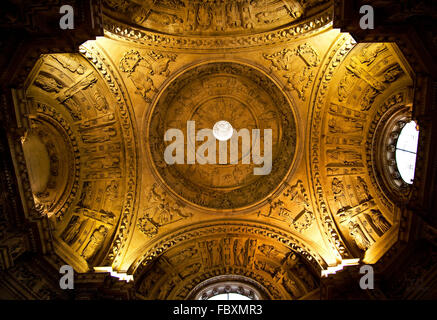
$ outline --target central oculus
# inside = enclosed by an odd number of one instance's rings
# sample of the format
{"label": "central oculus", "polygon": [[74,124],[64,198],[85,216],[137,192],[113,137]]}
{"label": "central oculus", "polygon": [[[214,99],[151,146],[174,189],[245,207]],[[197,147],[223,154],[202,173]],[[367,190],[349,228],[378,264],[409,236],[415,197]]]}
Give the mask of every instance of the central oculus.
{"label": "central oculus", "polygon": [[213,134],[216,139],[220,141],[226,141],[230,139],[232,137],[233,133],[233,128],[231,124],[227,121],[223,120],[216,122],[214,126],[213,127]]}

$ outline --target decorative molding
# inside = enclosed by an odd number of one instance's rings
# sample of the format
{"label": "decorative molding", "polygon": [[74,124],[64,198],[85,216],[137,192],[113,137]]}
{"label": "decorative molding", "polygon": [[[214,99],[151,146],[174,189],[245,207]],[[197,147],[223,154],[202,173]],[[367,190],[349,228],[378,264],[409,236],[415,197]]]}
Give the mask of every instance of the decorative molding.
{"label": "decorative molding", "polygon": [[[271,72],[274,70],[281,72],[287,80],[286,86],[287,90],[295,90],[298,96],[301,100],[305,101],[306,97],[306,90],[310,87],[314,80],[316,69],[320,63],[319,53],[309,44],[305,43],[292,50],[287,48],[272,54],[263,54],[263,57],[272,63]],[[301,59],[293,59],[293,57],[298,57]]]}
{"label": "decorative molding", "polygon": [[270,32],[246,36],[212,37],[190,37],[174,36],[150,32],[141,30],[116,21],[108,17],[104,17],[104,23],[105,35],[111,38],[137,43],[147,47],[154,46],[158,46],[163,49],[177,49],[209,51],[219,49],[242,49],[263,46],[267,44],[271,45],[293,41],[314,35],[323,31],[330,27],[332,22],[333,8],[331,7],[325,11],[295,25]]}
{"label": "decorative molding", "polygon": [[127,103],[127,95],[115,73],[97,48],[82,45],[79,50],[82,55],[93,64],[107,84],[117,102],[120,125],[123,135],[123,141],[126,158],[126,184],[121,217],[111,246],[111,250],[107,257],[108,263],[104,264],[111,264],[115,268],[119,264],[122,257],[125,253],[123,250],[127,244],[130,230],[135,220],[137,207],[138,195],[137,187],[138,185],[138,173],[137,168],[138,162],[137,153],[138,147],[131,107]]}
{"label": "decorative molding", "polygon": [[283,222],[286,222],[297,231],[301,233],[310,228],[315,218],[311,208],[309,197],[305,189],[301,180],[299,180],[292,186],[287,184],[286,188],[279,197],[269,199],[269,207],[267,212],[258,211],[258,216],[261,216]]}
{"label": "decorative molding", "polygon": [[320,139],[322,120],[321,115],[327,96],[330,81],[332,80],[334,72],[336,71],[345,57],[354,47],[356,43],[350,36],[343,35],[337,41],[326,61],[322,66],[320,79],[322,81],[316,85],[316,94],[313,99],[313,106],[310,128],[309,149],[307,153],[311,155],[309,164],[311,175],[313,182],[313,190],[320,217],[324,232],[331,244],[334,250],[338,252],[342,258],[347,258],[351,256],[347,250],[339,233],[329,209],[328,203],[326,202],[321,179],[320,164]]}
{"label": "decorative molding", "polygon": [[174,232],[158,238],[151,243],[143,250],[143,254],[139,255],[135,262],[131,266],[128,271],[129,274],[141,274],[144,269],[148,266],[158,257],[168,250],[183,243],[186,243],[195,239],[213,234],[243,234],[247,236],[251,235],[276,241],[287,247],[294,252],[299,253],[304,258],[313,266],[315,270],[320,270],[325,268],[326,264],[319,254],[302,241],[298,239],[290,233],[273,227],[255,223],[250,223],[243,221],[233,222],[210,222],[206,225],[201,224],[189,227],[183,227]]}
{"label": "decorative molding", "polygon": [[143,216],[137,220],[137,226],[141,232],[151,239],[158,234],[160,228],[162,227],[192,216],[192,212],[186,212],[185,206],[175,201],[170,197],[155,183],[154,183],[148,191],[146,198],[147,200],[143,210]]}

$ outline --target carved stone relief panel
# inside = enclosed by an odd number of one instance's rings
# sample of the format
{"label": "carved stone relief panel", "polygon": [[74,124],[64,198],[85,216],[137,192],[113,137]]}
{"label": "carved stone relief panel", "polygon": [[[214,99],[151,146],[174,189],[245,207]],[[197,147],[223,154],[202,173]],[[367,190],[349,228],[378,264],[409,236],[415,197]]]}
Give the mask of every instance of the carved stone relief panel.
{"label": "carved stone relief panel", "polygon": [[[280,27],[286,14],[290,22],[303,18],[320,1],[267,1],[269,11],[260,12],[260,2],[235,1],[156,1],[128,2],[107,0],[106,6],[118,9],[121,15],[132,12],[136,25],[153,29],[160,24],[169,33],[162,34],[115,26],[107,32],[109,39],[88,42],[80,47],[80,54],[44,56],[29,78],[27,97],[31,102],[28,140],[35,139],[41,155],[40,180],[30,179],[35,191],[33,195],[43,214],[53,213],[52,223],[57,253],[65,259],[91,268],[100,264],[134,274],[139,298],[182,299],[190,296],[199,284],[212,277],[231,275],[251,278],[265,288],[271,299],[297,299],[317,289],[320,271],[342,263],[342,259],[360,257],[373,248],[385,245],[386,235],[397,230],[395,215],[396,207],[377,185],[379,180],[371,172],[372,153],[369,149],[380,108],[387,99],[410,81],[407,69],[391,44],[356,45],[350,36],[332,31],[322,44],[306,36],[321,32],[328,20],[320,17],[255,36],[248,34],[223,39],[223,35]],[[236,129],[272,129],[272,171],[266,176],[253,175],[255,164],[242,162],[252,155],[253,146],[245,153],[239,147],[237,164],[187,164],[170,165],[164,161],[164,150],[171,143],[163,138],[167,129],[178,129],[187,137],[187,121],[194,121],[197,130],[210,129],[220,120],[227,120]],[[192,40],[184,39],[179,34],[194,35]],[[306,38],[293,42],[302,32]],[[223,33],[215,38],[207,36],[217,32]],[[120,18],[115,12],[108,20]],[[191,142],[184,140],[185,151]],[[123,41],[112,40],[119,36]]]}
{"label": "carved stone relief panel", "polygon": [[108,15],[132,24],[133,23],[143,28],[169,34],[186,35],[195,35],[240,34],[261,32],[274,29],[292,23],[324,8],[328,2],[324,0],[310,1],[303,1],[289,0],[283,1],[261,0],[251,1],[247,0],[223,1],[178,0],[140,1],[125,1],[105,0],[104,4],[105,11]]}
{"label": "carved stone relief panel", "polygon": [[159,75],[167,77],[170,73],[169,66],[170,63],[175,61],[177,55],[173,54],[164,54],[150,50],[144,57],[138,51],[132,50],[125,53],[120,62],[120,70],[125,73],[127,73],[129,78],[136,89],[135,93],[140,95],[144,98],[146,102],[151,102],[153,97],[158,91],[154,82],[153,77],[155,75]]}
{"label": "carved stone relief panel", "polygon": [[[45,146],[47,162],[44,157],[37,158],[48,163],[48,177],[45,183],[38,181],[38,190],[34,194],[35,201],[43,213],[55,212],[55,218],[51,221],[55,229],[58,253],[70,257],[72,254],[90,266],[94,265],[104,258],[111,239],[118,226],[121,213],[126,211],[127,196],[130,194],[125,191],[132,188],[127,178],[136,179],[135,168],[135,150],[127,151],[131,147],[133,132],[124,100],[116,97],[121,93],[114,90],[115,86],[108,71],[102,71],[103,67],[96,58],[91,61],[96,63],[94,67],[80,55],[60,54],[43,56],[33,73],[27,93],[27,98],[33,102],[30,108],[31,127],[23,140],[36,136],[41,144]],[[30,148],[30,159],[35,159],[34,149]],[[60,195],[54,195],[52,189]],[[58,128],[56,133],[54,127]]]}
{"label": "carved stone relief panel", "polygon": [[387,93],[402,87],[408,80],[406,71],[407,67],[401,67],[402,58],[396,55],[395,51],[390,44],[371,44],[356,46],[348,56],[336,63],[337,70],[335,77],[324,78],[339,84],[331,85],[327,93],[327,98],[320,107],[322,126],[318,136],[312,140],[319,143],[313,145],[320,151],[320,158],[312,158],[317,177],[315,181],[320,182],[324,191],[324,198],[336,224],[344,238],[351,247],[354,255],[361,256],[370,248],[379,245],[383,236],[392,229],[394,218],[394,211],[386,210],[394,205],[385,206],[387,198],[376,185],[373,176],[373,169],[368,160],[368,139],[376,139],[367,136],[374,112],[375,104],[384,99]]}
{"label": "carved stone relief panel", "polygon": [[315,74],[320,63],[319,53],[309,44],[305,43],[291,50],[287,48],[271,54],[264,54],[263,57],[271,62],[271,71],[276,71],[281,73],[286,80],[286,88],[289,90],[293,90],[296,92],[299,99],[305,100],[307,91],[311,86],[314,80]]}
{"label": "carved stone relief panel", "polygon": [[315,218],[309,198],[309,196],[300,179],[295,184],[287,186],[279,197],[269,199],[269,206],[265,209],[259,211],[257,216],[263,216],[263,217],[287,223],[288,226],[299,232],[303,232],[311,227]]}
{"label": "carved stone relief panel", "polygon": [[143,215],[138,219],[137,226],[142,233],[151,238],[158,234],[160,227],[162,227],[192,216],[192,213],[187,210],[183,204],[174,200],[155,183],[147,190],[146,199],[146,204],[143,209]]}
{"label": "carved stone relief panel", "polygon": [[177,246],[167,251],[156,260],[150,264],[150,268],[143,269],[138,276],[137,286],[140,297],[148,299],[152,298],[165,299],[185,299],[189,295],[193,295],[192,289],[204,280],[217,276],[225,278],[230,275],[248,277],[259,283],[267,292],[270,298],[279,299],[289,298],[296,299],[318,287],[318,278],[312,269],[302,257],[288,248],[256,237],[248,237],[236,234],[225,234],[222,236],[212,235],[200,237],[194,242],[189,242],[182,246]]}

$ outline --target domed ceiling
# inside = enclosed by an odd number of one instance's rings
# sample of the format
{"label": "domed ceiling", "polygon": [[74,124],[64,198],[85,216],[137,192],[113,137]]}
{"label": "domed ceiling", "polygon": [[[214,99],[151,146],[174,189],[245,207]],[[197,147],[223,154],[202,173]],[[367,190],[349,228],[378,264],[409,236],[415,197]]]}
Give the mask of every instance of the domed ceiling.
{"label": "domed ceiling", "polygon": [[104,12],[111,18],[145,29],[160,33],[185,36],[200,35],[238,35],[252,33],[258,33],[273,30],[312,16],[329,6],[329,1],[323,0],[201,0],[145,0],[137,1],[115,0],[104,0]]}
{"label": "domed ceiling", "polygon": [[[149,138],[151,157],[160,176],[173,191],[184,199],[199,206],[219,210],[242,208],[255,204],[274,192],[286,177],[294,160],[296,148],[296,125],[291,104],[277,86],[264,74],[250,67],[234,63],[218,62],[198,66],[187,71],[173,81],[163,91],[155,107],[151,112],[149,129],[146,134]],[[261,133],[259,137],[252,136],[252,143],[245,149],[241,140],[237,146],[236,164],[232,164],[226,153],[226,158],[223,164],[219,163],[220,146],[217,140],[216,153],[206,159],[204,154],[197,156],[197,163],[206,163],[202,165],[188,164],[185,158],[184,164],[167,165],[163,157],[169,142],[162,143],[166,130],[174,128],[182,130],[186,138],[184,149],[195,148],[195,139],[188,139],[187,125],[188,121],[193,121],[196,131],[213,128],[214,124],[221,120],[228,121],[235,130],[247,129],[250,134],[255,129],[259,129]],[[256,167],[263,167],[269,164],[254,164],[252,160],[255,146],[259,144],[265,153],[264,129],[272,130],[272,156],[271,167],[266,174],[254,174]]]}
{"label": "domed ceiling", "polygon": [[[182,299],[193,296],[193,289],[209,278],[230,275],[252,279],[267,297],[275,299],[296,299],[317,293],[320,278],[351,264],[377,262],[397,242],[406,223],[401,214],[401,204],[383,184],[376,161],[379,150],[375,142],[382,137],[385,115],[396,110],[411,112],[413,75],[398,48],[391,44],[357,44],[351,36],[331,28],[332,5],[325,1],[181,1],[116,1],[105,0],[105,36],[83,44],[78,54],[43,55],[29,75],[24,94],[26,103],[16,110],[27,131],[16,151],[27,203],[49,219],[53,233],[55,252],[78,272],[98,271],[101,266],[133,277],[139,298]],[[272,133],[272,168],[263,175],[256,175],[254,170],[264,165],[246,161],[255,151],[253,142],[247,150],[240,144],[236,155],[237,163],[207,163],[211,158],[220,159],[220,142],[214,143],[217,151],[196,156],[195,163],[189,163],[185,153],[182,163],[170,164],[164,160],[165,150],[174,140],[165,138],[168,129],[176,129],[183,134],[183,150],[198,149],[204,140],[190,140],[187,123],[195,123],[195,134],[223,120],[229,122],[235,130],[260,129],[261,135],[251,139],[265,147],[264,132],[269,128]],[[42,163],[28,159],[33,153],[39,154]]]}

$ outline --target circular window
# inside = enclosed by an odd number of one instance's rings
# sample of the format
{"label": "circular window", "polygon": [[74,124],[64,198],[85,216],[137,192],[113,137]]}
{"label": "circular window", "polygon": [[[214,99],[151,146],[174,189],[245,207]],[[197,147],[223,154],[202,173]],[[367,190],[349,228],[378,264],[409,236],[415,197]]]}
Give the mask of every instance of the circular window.
{"label": "circular window", "polygon": [[371,177],[373,182],[386,197],[381,198],[389,209],[392,202],[400,204],[408,200],[411,194],[416,162],[416,154],[418,146],[418,139],[419,133],[416,128],[416,122],[412,121],[411,106],[403,103],[401,98],[395,97],[387,100],[383,107],[376,115],[369,129],[369,135],[368,146],[370,146],[367,160],[372,164]]}
{"label": "circular window", "polygon": [[396,151],[395,151],[397,167],[402,179],[409,184],[413,183],[415,169],[417,148],[418,144],[419,132],[416,123],[412,121],[406,124],[400,133],[396,146]]}

